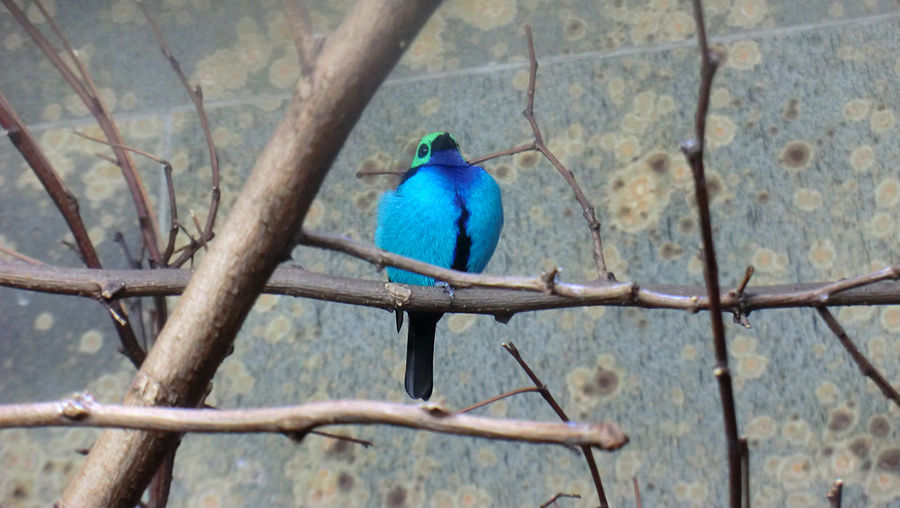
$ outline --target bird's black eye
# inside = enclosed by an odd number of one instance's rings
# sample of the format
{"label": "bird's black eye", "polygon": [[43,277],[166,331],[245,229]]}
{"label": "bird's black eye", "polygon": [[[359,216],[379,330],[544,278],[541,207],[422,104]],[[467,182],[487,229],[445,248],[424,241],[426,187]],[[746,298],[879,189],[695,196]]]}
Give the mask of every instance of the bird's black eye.
{"label": "bird's black eye", "polygon": [[417,155],[419,158],[423,158],[427,156],[429,152],[428,145],[424,143],[422,143],[418,148]]}

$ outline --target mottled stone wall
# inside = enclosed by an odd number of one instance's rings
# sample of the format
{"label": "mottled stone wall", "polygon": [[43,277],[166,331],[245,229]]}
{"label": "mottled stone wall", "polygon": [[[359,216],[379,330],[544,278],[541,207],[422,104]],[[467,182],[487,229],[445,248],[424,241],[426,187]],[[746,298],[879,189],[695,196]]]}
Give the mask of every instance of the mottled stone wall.
{"label": "mottled stone wall", "polygon": [[[689,170],[676,145],[690,134],[699,72],[689,2],[600,0],[449,0],[429,23],[360,120],[313,206],[306,226],[372,241],[378,195],[397,183],[393,176],[354,178],[358,169],[406,167],[421,134],[449,129],[470,158],[528,141],[531,131],[521,116],[528,75],[522,24],[532,23],[540,68],[535,112],[551,149],[571,168],[598,210],[610,269],[623,281],[701,284],[700,240]],[[749,263],[758,269],[752,285],[837,279],[887,265],[898,249],[900,61],[900,11],[893,0],[837,1],[716,0],[705,2],[711,36],[729,55],[714,84],[708,130],[710,190],[723,287],[737,283]],[[725,499],[724,443],[707,316],[671,311],[591,308],[521,314],[504,326],[485,316],[449,315],[438,326],[434,398],[456,409],[529,382],[499,344],[513,339],[573,418],[619,422],[633,440],[622,451],[597,457],[613,506],[632,506],[632,475],[640,479],[645,506],[722,506]],[[560,506],[595,506],[589,474],[580,456],[568,450],[423,434],[386,428],[356,427],[340,431],[377,443],[368,449],[312,436],[297,446],[278,436],[188,436],[179,449],[171,506],[444,507],[537,506],[558,491],[581,493],[585,500],[560,500]],[[845,480],[846,506],[894,506],[900,498],[900,441],[896,412],[858,370],[811,310],[754,312],[751,330],[727,324],[741,432],[750,439],[753,506],[822,506],[829,483],[838,476]],[[402,386],[405,340],[386,311],[266,295],[260,299],[216,379],[211,401],[219,407],[256,407],[353,396],[407,402]],[[278,1],[148,0],[190,81],[202,85],[222,167],[223,213],[228,211],[285,105],[299,72],[285,16]],[[194,110],[131,1],[46,2],[93,73],[129,144],[173,161],[180,217],[205,219],[210,181],[208,156]],[[0,403],[48,400],[89,388],[101,401],[119,401],[133,374],[131,366],[116,354],[117,338],[102,308],[90,301],[0,289]],[[69,127],[98,135],[83,106],[9,15],[0,11],[0,87],[32,129],[75,195],[106,267],[123,268],[127,263],[112,238],[121,230],[135,253],[138,244],[133,209],[118,169],[93,155],[100,147],[70,134]],[[589,235],[571,191],[551,166],[531,153],[487,163],[503,189],[506,226],[489,274],[531,274],[560,265],[565,281],[585,280],[594,274]],[[92,445],[96,430],[0,431],[0,506],[47,506],[83,460],[72,450]],[[0,142],[0,244],[48,263],[78,267],[63,221],[13,148]],[[890,381],[898,380],[900,307],[842,309],[835,314]],[[340,255],[297,248],[294,259],[308,269],[381,280],[371,266]],[[489,415],[551,420],[556,417],[536,395],[522,395],[480,410]],[[324,34],[336,26],[350,2],[316,1],[309,4],[313,24]],[[167,217],[161,168],[138,157],[139,168],[161,219]],[[31,6],[28,11],[46,34],[50,30]]]}

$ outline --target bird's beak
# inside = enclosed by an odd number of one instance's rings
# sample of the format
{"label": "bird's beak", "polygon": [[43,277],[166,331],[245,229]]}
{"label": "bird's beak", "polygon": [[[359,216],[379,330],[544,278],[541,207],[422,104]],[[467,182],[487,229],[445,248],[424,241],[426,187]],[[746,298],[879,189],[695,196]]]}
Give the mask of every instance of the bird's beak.
{"label": "bird's beak", "polygon": [[432,143],[432,153],[437,152],[443,150],[458,150],[458,145],[449,133],[445,132],[434,139]]}

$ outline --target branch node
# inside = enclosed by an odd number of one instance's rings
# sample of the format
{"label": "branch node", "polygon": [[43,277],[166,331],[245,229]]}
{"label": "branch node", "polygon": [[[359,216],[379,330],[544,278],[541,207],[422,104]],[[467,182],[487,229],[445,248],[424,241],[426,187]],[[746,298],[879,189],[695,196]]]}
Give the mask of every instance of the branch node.
{"label": "branch node", "polygon": [[445,418],[449,417],[453,415],[453,413],[439,403],[434,402],[430,402],[420,405],[421,409],[426,412],[430,416],[436,418]]}
{"label": "branch node", "polygon": [[554,269],[541,273],[540,278],[541,282],[544,287],[543,292],[546,294],[552,294],[555,292],[556,278],[561,269],[557,267],[552,268]]}
{"label": "branch node", "polygon": [[686,309],[689,314],[697,314],[701,310],[699,303],[699,297],[695,295],[689,298],[691,305],[688,309]]}
{"label": "branch node", "polygon": [[493,315],[494,319],[498,322],[502,324],[508,324],[510,320],[514,317],[515,313],[498,313]]}
{"label": "branch node", "polygon": [[64,417],[75,421],[82,420],[90,416],[90,406],[94,405],[94,400],[92,396],[89,392],[75,393],[71,398],[62,403],[61,412]]}
{"label": "branch node", "polygon": [[733,290],[729,292],[732,295],[741,298],[751,278],[755,272],[755,268],[751,265],[746,268],[745,274],[743,278],[737,287]]}
{"label": "branch node", "polygon": [[698,154],[702,153],[702,145],[696,139],[693,138],[682,141],[679,145],[679,148],[686,157],[690,160],[694,159]]}
{"label": "branch node", "polygon": [[748,315],[740,309],[736,309],[732,311],[733,315],[733,320],[734,324],[739,324],[745,328],[750,329],[751,325],[748,319]]}
{"label": "branch node", "polygon": [[826,499],[830,502],[830,506],[833,508],[840,508],[842,503],[842,491],[843,481],[840,479],[836,479],[833,483],[831,487],[826,495]]}
{"label": "branch node", "polygon": [[101,297],[106,300],[112,300],[115,295],[121,292],[125,289],[125,284],[120,281],[116,282],[108,282],[104,284],[101,288]]}

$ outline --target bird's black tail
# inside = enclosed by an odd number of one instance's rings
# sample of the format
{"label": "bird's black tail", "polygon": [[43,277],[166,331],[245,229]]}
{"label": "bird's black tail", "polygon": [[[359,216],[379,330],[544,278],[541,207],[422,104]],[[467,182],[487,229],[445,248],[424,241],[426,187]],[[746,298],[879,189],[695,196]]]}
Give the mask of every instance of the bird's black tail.
{"label": "bird's black tail", "polygon": [[411,398],[428,400],[432,394],[433,382],[433,362],[435,331],[437,322],[442,317],[442,313],[415,313],[409,312],[408,342],[405,381],[405,389]]}

